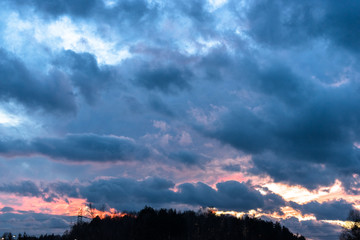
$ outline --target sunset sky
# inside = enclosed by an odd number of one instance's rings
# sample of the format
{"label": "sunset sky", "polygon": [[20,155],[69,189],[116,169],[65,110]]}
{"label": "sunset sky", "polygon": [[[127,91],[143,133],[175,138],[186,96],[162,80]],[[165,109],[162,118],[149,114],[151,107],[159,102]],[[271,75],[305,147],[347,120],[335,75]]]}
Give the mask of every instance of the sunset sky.
{"label": "sunset sky", "polygon": [[195,0],[189,1],[141,0],[0,0],[0,232],[63,233],[76,219],[79,209],[90,203],[98,209],[109,211],[138,211],[146,205],[156,208],[197,209],[201,207],[214,207],[219,210],[250,214],[268,220],[279,221],[293,232],[314,240],[336,240],[350,209],[360,209],[360,81],[360,1],[266,0]]}

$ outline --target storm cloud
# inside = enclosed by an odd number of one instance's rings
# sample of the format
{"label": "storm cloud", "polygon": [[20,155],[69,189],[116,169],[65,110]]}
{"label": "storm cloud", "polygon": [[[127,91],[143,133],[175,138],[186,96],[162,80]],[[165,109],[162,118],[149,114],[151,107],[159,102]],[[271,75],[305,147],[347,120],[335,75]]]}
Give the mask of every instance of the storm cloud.
{"label": "storm cloud", "polygon": [[74,94],[71,85],[64,75],[61,72],[54,70],[50,72],[46,75],[42,75],[35,72],[31,72],[24,64],[22,61],[12,54],[3,49],[0,49],[0,60],[1,58],[0,70],[2,78],[0,90],[0,96],[1,102],[15,100],[21,104],[33,109],[37,109],[40,108],[49,111],[63,111],[68,112],[75,111],[76,107]]}
{"label": "storm cloud", "polygon": [[106,136],[91,134],[72,134],[66,136],[63,138],[38,138],[31,141],[18,140],[8,141],[3,141],[0,148],[3,155],[11,157],[11,156],[32,155],[43,155],[55,159],[79,162],[84,161],[102,162],[111,161],[122,161],[141,160],[145,158],[150,154],[147,148],[136,144],[134,140],[125,137],[113,136]]}
{"label": "storm cloud", "polygon": [[[359,2],[274,0],[238,1],[171,1],[127,0],[123,1],[91,0],[9,1],[0,2],[0,168],[7,170],[0,178],[0,191],[24,197],[38,197],[55,204],[59,199],[81,198],[98,206],[104,205],[121,210],[137,210],[146,205],[157,207],[185,207],[213,206],[223,210],[247,211],[254,208],[265,214],[280,213],[283,206],[292,207],[304,214],[313,214],[317,221],[282,220],[288,225],[306,232],[313,231],[312,239],[326,239],[326,231],[331,225],[319,221],[342,219],[357,203],[359,189],[360,161],[359,60]],[[289,196],[288,187],[313,196],[310,202],[302,196]],[[16,214],[16,206],[4,204],[2,214]],[[65,225],[62,218],[55,216],[45,226]],[[328,235],[334,239],[337,228]],[[336,199],[332,191],[339,191]]]}
{"label": "storm cloud", "polygon": [[293,207],[301,210],[303,214],[314,214],[317,219],[320,220],[340,220],[344,221],[347,219],[348,215],[353,208],[352,204],[349,203],[344,200],[340,200],[338,201],[326,202],[320,203],[316,201],[314,201],[301,205],[294,203],[290,203]]}
{"label": "storm cloud", "polygon": [[[14,184],[4,184],[0,186],[0,192],[13,193],[22,196],[42,197],[48,201],[56,201],[62,198],[84,198],[90,203],[99,208],[105,204],[116,209],[133,210],[139,210],[147,204],[151,204],[155,206],[168,205],[172,204],[187,205],[192,208],[203,207],[214,207],[223,210],[247,211],[253,209],[262,208],[270,212],[277,211],[280,207],[285,205],[285,200],[280,196],[273,193],[269,193],[264,195],[245,183],[234,181],[227,181],[216,184],[216,189],[202,182],[192,183],[184,183],[177,186],[171,181],[161,178],[155,177],[151,177],[143,180],[137,180],[130,178],[121,178],[99,179],[84,184],[64,182],[55,182],[41,186],[30,181],[24,181]],[[175,186],[178,190],[174,191]],[[44,196],[48,196],[47,200]]]}

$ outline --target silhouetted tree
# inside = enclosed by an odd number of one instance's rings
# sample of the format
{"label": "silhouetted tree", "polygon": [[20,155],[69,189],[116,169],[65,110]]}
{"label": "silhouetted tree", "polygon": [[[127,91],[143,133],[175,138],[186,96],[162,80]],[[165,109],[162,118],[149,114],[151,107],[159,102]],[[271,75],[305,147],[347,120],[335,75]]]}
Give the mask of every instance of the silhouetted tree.
{"label": "silhouetted tree", "polygon": [[349,226],[344,227],[342,232],[340,236],[340,240],[360,240],[360,212],[356,210],[351,210],[347,219],[349,222],[348,224]]}

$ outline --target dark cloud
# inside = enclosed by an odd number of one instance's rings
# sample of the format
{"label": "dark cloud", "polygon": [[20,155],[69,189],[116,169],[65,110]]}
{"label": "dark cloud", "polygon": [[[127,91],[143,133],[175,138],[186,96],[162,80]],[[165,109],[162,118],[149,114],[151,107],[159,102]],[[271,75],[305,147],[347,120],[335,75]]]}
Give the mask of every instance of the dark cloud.
{"label": "dark cloud", "polygon": [[211,14],[209,12],[207,8],[208,1],[204,0],[195,0],[191,2],[178,1],[174,1],[176,2],[176,8],[178,8],[181,12],[197,22],[201,23],[205,23],[212,20]]}
{"label": "dark cloud", "polygon": [[311,163],[304,162],[291,159],[283,159],[273,154],[267,153],[254,156],[252,160],[256,167],[250,170],[251,173],[256,174],[268,173],[276,182],[285,182],[291,184],[299,184],[310,189],[316,189],[319,185],[328,186],[334,183],[335,177],[338,173],[335,170],[322,167],[321,164]]}
{"label": "dark cloud", "polygon": [[[72,222],[76,221],[75,217],[71,216],[64,216],[45,214],[30,212],[24,212],[20,213],[4,213],[0,215],[1,226],[0,231],[1,236],[5,232],[21,233],[25,232],[29,235],[34,235],[39,236],[40,234],[44,234],[44,229],[50,229],[51,233],[58,234],[63,234],[65,230],[69,228]],[[14,223],[16,226],[16,232],[14,232]]]}
{"label": "dark cloud", "polygon": [[153,96],[149,99],[149,104],[151,109],[152,109],[156,112],[158,112],[166,116],[173,117],[176,115],[171,108],[164,103],[160,98]]}
{"label": "dark cloud", "polygon": [[360,186],[359,175],[357,174],[353,174],[353,175],[345,177],[342,180],[342,185],[343,185],[345,190],[346,190],[348,194],[357,195],[360,193]]}
{"label": "dark cloud", "polygon": [[[57,18],[63,16],[68,16],[75,19],[87,19],[96,20],[99,25],[99,32],[101,33],[104,25],[110,26],[121,31],[128,29],[127,36],[132,38],[141,34],[145,34],[163,42],[165,39],[158,35],[153,35],[153,31],[157,30],[157,20],[166,14],[159,14],[160,10],[170,15],[166,17],[172,17],[176,18],[180,17],[190,19],[189,23],[193,25],[199,31],[208,32],[211,28],[208,23],[212,21],[213,19],[208,9],[208,3],[204,0],[197,0],[190,3],[185,3],[181,1],[177,1],[165,3],[157,3],[144,0],[128,0],[120,1],[107,5],[101,0],[92,0],[88,1],[82,0],[76,2],[68,0],[63,1],[59,0],[52,0],[45,2],[38,0],[25,1],[18,0],[14,1],[9,1],[17,10],[21,9],[23,14],[29,8],[35,10],[35,12],[47,18]],[[136,30],[132,29],[134,25],[137,25]],[[151,29],[149,32],[149,26]]]}
{"label": "dark cloud", "polygon": [[291,231],[295,233],[299,232],[300,233],[308,239],[309,238],[316,240],[338,240],[342,229],[342,227],[340,226],[324,222],[312,220],[302,221],[300,221],[296,218],[292,217],[292,218],[285,219],[280,221],[281,224],[288,227]]}
{"label": "dark cloud", "polygon": [[[157,4],[150,4],[145,0],[127,0],[116,2],[110,6],[106,6],[103,0],[82,0],[78,1],[64,0],[66,1],[58,0],[52,0],[44,2],[40,0],[25,1],[17,0],[15,1],[10,1],[14,8],[24,14],[29,12],[29,9],[33,10],[41,16],[47,19],[54,19],[64,16],[68,16],[74,19],[81,19],[94,20],[101,25],[108,25],[114,27],[114,29],[132,28],[133,24],[141,24],[148,25],[147,21],[153,22],[151,20],[157,16]],[[103,27],[99,26],[99,32],[101,33]],[[129,37],[133,32],[128,32]]]}
{"label": "dark cloud", "polygon": [[[171,190],[176,186],[173,182],[165,179],[153,177],[142,180],[136,180],[129,178],[119,178],[101,179],[93,181],[87,184],[60,182],[55,182],[48,184],[43,188],[38,187],[36,184],[30,181],[24,181],[12,184],[2,184],[0,187],[0,192],[13,193],[22,196],[42,197],[45,201],[49,195],[55,196],[53,200],[61,198],[66,199],[67,197],[86,198],[88,202],[93,203],[95,207],[100,207],[105,203],[118,209],[137,210],[148,204],[156,206],[163,204],[185,204],[195,207],[215,207],[221,210],[226,210],[247,211],[251,209],[262,209],[263,212],[281,212],[280,207],[284,206],[288,204],[292,207],[299,210],[304,214],[314,214],[318,220],[345,220],[353,206],[344,200],[319,203],[314,201],[301,205],[294,202],[286,203],[284,199],[280,196],[271,192],[264,195],[246,184],[235,181],[230,181],[217,183],[215,189],[201,182],[195,183],[184,183],[177,186],[178,191]],[[3,208],[1,212],[12,211],[11,209]]]}
{"label": "dark cloud", "polygon": [[10,183],[4,183],[0,185],[0,192],[13,193],[23,196],[37,197],[41,197],[43,194],[41,190],[34,182],[30,181],[23,181],[21,182],[12,184]]}
{"label": "dark cloud", "polygon": [[225,165],[221,168],[224,170],[230,172],[239,172],[241,171],[241,167],[240,164],[227,164],[229,165]]}
{"label": "dark cloud", "polygon": [[27,142],[23,140],[14,140],[2,139],[4,140],[0,140],[0,151],[2,155],[9,156],[9,157],[19,155],[23,155],[29,152],[29,146]]}
{"label": "dark cloud", "polygon": [[47,74],[43,74],[38,71],[29,70],[22,61],[12,54],[0,48],[0,55],[1,61],[0,70],[3,80],[0,84],[0,101],[5,102],[14,101],[23,105],[31,109],[41,109],[50,112],[75,112],[77,108],[75,91],[78,89],[80,93],[90,104],[94,103],[101,90],[108,88],[116,79],[116,74],[114,69],[108,66],[99,67],[94,56],[88,53],[78,53],[68,50],[59,54],[53,62],[53,66]]}
{"label": "dark cloud", "polygon": [[312,32],[311,30],[316,31],[315,17],[314,15],[316,12],[314,8],[318,7],[317,3],[311,4],[308,0],[297,5],[296,1],[273,1],[261,0],[259,1],[252,2],[245,18],[249,21],[249,34],[258,42],[273,46],[286,46],[303,43],[305,41],[309,40],[308,34]]}
{"label": "dark cloud", "polygon": [[183,205],[185,204],[191,207],[196,208],[200,206],[205,207],[215,207],[222,210],[226,210],[247,211],[251,209],[263,208],[265,212],[277,211],[280,207],[285,205],[283,198],[273,193],[263,195],[259,192],[246,184],[235,181],[230,181],[217,183],[215,189],[201,182],[195,183],[184,183],[177,186],[178,191],[174,191],[175,184],[171,181],[161,178],[155,177],[151,177],[143,180],[137,180],[129,178],[119,178],[99,179],[85,184],[62,182],[55,182],[46,184],[41,188],[32,182],[24,182],[13,184],[6,184],[0,187],[0,191],[4,192],[15,193],[22,196],[31,196],[40,197],[54,201],[61,198],[66,200],[68,197],[81,198],[86,198],[87,201],[93,203],[95,207],[101,207],[104,203],[119,210],[140,210],[144,205],[158,206],[176,204]]}
{"label": "dark cloud", "polygon": [[11,207],[3,207],[0,211],[3,213],[9,212],[13,212],[15,210]]}
{"label": "dark cloud", "polygon": [[224,46],[220,46],[210,50],[209,53],[201,57],[198,62],[196,66],[197,70],[203,70],[202,76],[204,79],[214,81],[221,81],[225,79],[227,74],[232,74],[233,72],[232,68],[238,68],[233,58],[229,53],[228,49]]}
{"label": "dark cloud", "polygon": [[150,68],[144,67],[140,69],[136,76],[136,82],[142,86],[150,90],[158,90],[165,93],[173,93],[179,90],[189,89],[190,87],[189,81],[191,77],[191,73],[186,70],[181,69],[173,66],[166,66],[164,67],[154,68]]}
{"label": "dark cloud", "polygon": [[188,204],[192,205],[207,206],[214,207],[218,205],[217,198],[216,190],[215,190],[209,186],[201,182],[199,182],[194,184],[190,183],[185,183],[178,186],[179,192],[181,197],[182,197],[181,201]]}
{"label": "dark cloud", "polygon": [[[157,17],[157,4],[150,5],[148,1],[144,0],[126,0],[118,2],[109,10],[108,14],[113,17],[115,21],[119,21],[126,23],[126,24],[135,23],[148,25],[148,20],[152,24],[153,19]],[[106,13],[106,9],[105,11],[104,13]]]}
{"label": "dark cloud", "polygon": [[324,34],[335,43],[350,50],[360,51],[360,47],[356,39],[360,38],[360,32],[356,25],[360,24],[360,20],[358,16],[358,12],[360,9],[360,2],[350,2],[345,6],[336,1],[326,2],[324,6],[325,10],[323,14],[323,18],[320,19],[320,29],[319,35]]}
{"label": "dark cloud", "polygon": [[67,0],[63,1],[59,0],[53,0],[47,1],[35,0],[25,1],[17,0],[12,2],[17,4],[21,6],[34,7],[36,11],[38,11],[47,15],[57,17],[62,15],[66,15],[83,16],[81,17],[87,16],[95,9],[98,7],[104,7],[103,1],[99,0],[88,0],[90,1],[85,0],[75,1]]}
{"label": "dark cloud", "polygon": [[65,159],[77,161],[126,161],[136,159],[141,159],[141,157],[145,157],[148,153],[146,149],[139,146],[132,140],[123,137],[109,136],[101,136],[93,134],[79,134],[75,135],[67,135],[64,139],[48,138],[35,139],[31,145],[36,149],[38,153],[54,158]]}
{"label": "dark cloud", "polygon": [[21,140],[9,141],[5,141],[1,142],[0,147],[1,153],[6,156],[29,155],[34,154],[48,156],[46,157],[57,159],[77,162],[88,161],[98,162],[115,161],[121,161],[142,160],[148,156],[149,152],[146,148],[139,145],[129,138],[113,136],[107,136],[91,134],[73,134],[65,136],[64,138],[37,138],[27,142]]}
{"label": "dark cloud", "polygon": [[264,197],[259,192],[252,189],[248,186],[243,183],[241,183],[234,181],[226,181],[228,182],[217,183],[216,186],[218,190],[218,194],[224,196],[220,201],[220,205],[222,209],[226,208],[230,209],[234,209],[238,211],[242,211],[250,209],[262,208],[264,205]]}
{"label": "dark cloud", "polygon": [[172,182],[172,181],[157,177],[150,177],[152,178],[148,178],[144,181],[142,183],[145,188],[148,188],[162,190],[172,188],[176,185]]}
{"label": "dark cloud", "polygon": [[47,225],[48,228],[53,229],[65,229],[69,227],[69,222],[62,218],[58,217],[52,217],[42,223],[46,225]]}
{"label": "dark cloud", "polygon": [[[17,182],[11,183],[4,183],[0,185],[0,192],[6,193],[15,194],[19,196],[38,197],[42,199],[47,202],[55,202],[59,199],[64,199],[66,202],[68,197],[75,198],[80,198],[79,189],[80,185],[64,182],[59,182],[45,183],[37,184],[29,180]],[[15,210],[9,207],[5,207],[0,211],[5,212],[12,212]]]}
{"label": "dark cloud", "polygon": [[351,2],[345,5],[335,1],[316,2],[312,1],[286,1],[280,0],[276,1],[260,0],[251,2],[246,18],[249,24],[249,29],[248,33],[257,41],[271,46],[284,47],[306,43],[315,39],[329,40],[336,46],[344,47],[350,50],[359,51],[359,45],[356,40],[360,37],[360,32],[356,26],[359,24],[358,12],[360,8],[359,2]]}
{"label": "dark cloud", "polygon": [[[285,102],[296,102],[303,101],[304,93],[304,87],[306,80],[300,78],[292,72],[290,68],[279,63],[273,63],[272,65],[264,69],[259,69],[259,75],[255,78],[251,84],[255,85],[258,90],[271,96],[274,96],[279,98]],[[311,91],[311,87],[306,87],[307,91]]]}
{"label": "dark cloud", "polygon": [[275,212],[282,213],[281,207],[285,205],[286,205],[286,203],[282,196],[276,194],[272,192],[268,192],[264,198],[264,206],[262,209],[263,211],[268,212]]}
{"label": "dark cloud", "polygon": [[[257,191],[248,186],[244,183],[233,181],[227,181],[227,182],[216,183],[217,191],[206,184],[199,182],[195,184],[185,183],[178,186],[179,190],[179,197],[183,203],[186,203],[192,205],[198,205],[208,207],[215,207],[221,210],[226,210],[247,211],[251,209],[263,208],[267,210],[271,211],[285,203],[281,197],[276,198],[274,194],[266,195],[262,195]],[[265,206],[265,203],[271,203],[271,205]]]}
{"label": "dark cloud", "polygon": [[321,203],[314,201],[301,205],[291,202],[292,207],[299,209],[304,214],[314,214],[318,221],[319,220],[340,220],[345,221],[347,218],[350,212],[353,208],[352,204],[349,203],[342,199],[338,201],[325,202]]}
{"label": "dark cloud", "polygon": [[[354,133],[359,131],[359,121],[360,113],[355,105],[359,98],[356,82],[348,85],[335,88],[317,88],[315,95],[304,98],[300,104],[283,104],[277,101],[262,103],[257,111],[244,107],[232,106],[230,111],[222,115],[220,119],[214,123],[215,128],[202,130],[206,135],[217,139],[247,153],[252,154],[255,167],[269,174],[277,180],[300,184],[311,188],[319,185],[332,183],[335,179],[335,175],[345,177],[349,172],[358,173],[360,169],[359,160],[359,149],[353,145],[359,140]],[[284,88],[285,95],[289,92]],[[315,171],[308,171],[309,167]]]}
{"label": "dark cloud", "polygon": [[22,61],[17,58],[12,54],[0,48],[0,73],[2,77],[2,80],[0,84],[0,100],[3,102],[15,101],[27,107],[34,109],[43,109],[51,112],[55,111],[70,112],[75,111],[76,107],[73,90],[65,75],[57,70],[50,71],[46,76],[29,70]]}
{"label": "dark cloud", "polygon": [[103,88],[109,87],[110,83],[114,82],[116,78],[115,70],[106,65],[101,67],[99,67],[96,59],[94,55],[87,53],[76,53],[70,50],[68,50],[63,52],[55,59],[54,64],[61,69],[68,73],[70,78],[76,88],[77,87],[80,91],[80,92],[85,98],[89,103],[94,103],[96,97]]}
{"label": "dark cloud", "polygon": [[45,201],[48,202],[52,202],[55,200],[56,196],[46,191],[46,189],[43,189],[33,182],[34,181],[27,180],[23,181],[22,181],[14,183],[4,183],[0,185],[0,192],[16,194],[16,195],[21,196],[37,197],[41,198]]}
{"label": "dark cloud", "polygon": [[272,136],[266,133],[269,131],[267,123],[262,119],[249,110],[244,108],[240,108],[234,111],[224,116],[219,123],[220,127],[214,131],[210,131],[204,132],[210,136],[219,139],[224,142],[232,145],[246,152],[253,153],[258,153],[264,151],[265,147],[272,142]]}
{"label": "dark cloud", "polygon": [[179,152],[171,153],[169,156],[170,159],[175,160],[175,161],[185,165],[191,166],[192,165],[200,165],[205,159],[205,158],[195,153],[188,151],[181,151]]}
{"label": "dark cloud", "polygon": [[47,184],[47,185],[44,189],[45,192],[50,192],[57,196],[57,198],[65,197],[76,198],[80,198],[79,186],[78,185],[65,182],[54,182]]}
{"label": "dark cloud", "polygon": [[156,206],[159,204],[169,203],[175,200],[175,193],[168,189],[174,186],[173,182],[163,179],[150,178],[142,181],[137,181],[132,179],[118,178],[117,179],[99,180],[92,182],[89,186],[81,187],[81,195],[96,206],[100,206],[105,203],[106,203],[121,210],[125,209],[128,210],[137,210],[143,207],[144,205],[149,204]]}

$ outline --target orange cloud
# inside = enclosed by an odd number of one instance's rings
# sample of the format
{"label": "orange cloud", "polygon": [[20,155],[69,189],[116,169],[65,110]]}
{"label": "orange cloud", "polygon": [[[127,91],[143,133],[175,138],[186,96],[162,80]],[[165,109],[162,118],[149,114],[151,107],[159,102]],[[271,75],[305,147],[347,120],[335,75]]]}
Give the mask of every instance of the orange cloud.
{"label": "orange cloud", "polygon": [[86,199],[74,198],[68,198],[66,202],[64,199],[60,199],[54,202],[45,202],[42,198],[38,197],[32,197],[24,196],[20,197],[14,194],[0,193],[0,206],[4,208],[4,206],[13,208],[16,212],[23,211],[31,211],[37,213],[41,213],[57,215],[76,216],[78,213],[79,209],[86,205]]}

